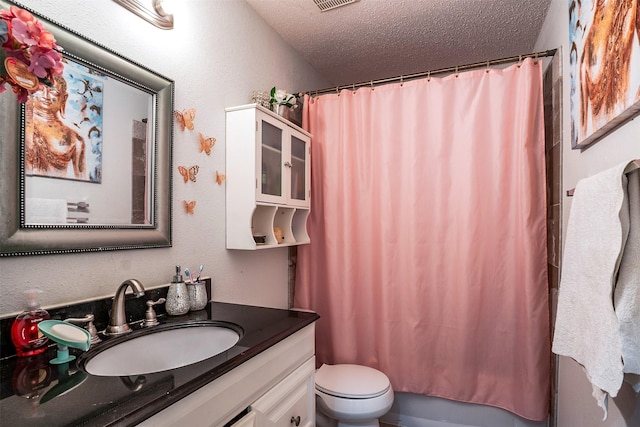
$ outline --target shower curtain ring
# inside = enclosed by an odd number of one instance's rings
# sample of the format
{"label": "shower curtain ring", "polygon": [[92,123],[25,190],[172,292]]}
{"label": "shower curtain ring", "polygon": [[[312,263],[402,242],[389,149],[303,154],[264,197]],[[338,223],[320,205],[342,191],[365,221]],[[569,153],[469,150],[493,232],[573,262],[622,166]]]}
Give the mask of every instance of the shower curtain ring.
{"label": "shower curtain ring", "polygon": [[370,83],[371,87],[371,90],[374,91],[375,89],[373,84],[373,80],[372,79]]}
{"label": "shower curtain ring", "polygon": [[403,87],[403,77],[401,74],[400,79],[400,86]]}
{"label": "shower curtain ring", "polygon": [[487,73],[491,72],[490,71],[490,61],[487,61],[486,72]]}
{"label": "shower curtain ring", "polygon": [[522,55],[519,55],[519,61],[517,66],[519,69],[522,63]]}
{"label": "shower curtain ring", "polygon": [[458,75],[458,66],[456,66],[455,69],[455,76],[457,79]]}
{"label": "shower curtain ring", "polygon": [[339,97],[340,95],[339,90],[339,86],[336,87],[336,92]]}
{"label": "shower curtain ring", "polygon": [[352,84],[352,89],[354,95],[356,92],[355,87],[355,83]]}
{"label": "shower curtain ring", "polygon": [[431,71],[428,71],[427,74],[427,81],[430,82],[431,76],[430,78]]}

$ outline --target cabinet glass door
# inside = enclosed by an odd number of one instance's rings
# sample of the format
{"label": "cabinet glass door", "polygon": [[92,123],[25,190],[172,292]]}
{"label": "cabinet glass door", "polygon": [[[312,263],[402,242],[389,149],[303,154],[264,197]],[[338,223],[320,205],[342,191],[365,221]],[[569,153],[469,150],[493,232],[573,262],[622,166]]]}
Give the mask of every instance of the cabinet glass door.
{"label": "cabinet glass door", "polygon": [[294,136],[291,136],[291,179],[290,198],[295,200],[304,201],[306,200],[307,190],[306,164],[307,160],[306,157],[307,149],[306,142]]}
{"label": "cabinet glass door", "polygon": [[263,120],[262,123],[261,160],[261,193],[264,195],[282,197],[282,178],[283,150],[282,143],[283,141],[282,130]]}

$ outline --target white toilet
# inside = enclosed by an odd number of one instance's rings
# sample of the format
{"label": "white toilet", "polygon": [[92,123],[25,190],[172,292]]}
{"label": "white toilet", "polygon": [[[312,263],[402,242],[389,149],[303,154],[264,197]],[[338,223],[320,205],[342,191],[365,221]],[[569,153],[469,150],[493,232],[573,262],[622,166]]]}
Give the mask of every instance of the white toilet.
{"label": "white toilet", "polygon": [[388,378],[384,373],[370,367],[348,364],[328,365],[324,364],[316,371],[315,378],[317,417],[317,426],[322,427],[336,426],[341,427],[379,427],[378,418],[387,413],[393,404],[394,398],[394,393]]}

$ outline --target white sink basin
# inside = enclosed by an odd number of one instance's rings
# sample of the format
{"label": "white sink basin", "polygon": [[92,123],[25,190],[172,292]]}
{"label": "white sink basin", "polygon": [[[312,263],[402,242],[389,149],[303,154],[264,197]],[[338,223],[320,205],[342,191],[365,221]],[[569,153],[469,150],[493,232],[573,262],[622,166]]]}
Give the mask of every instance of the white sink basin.
{"label": "white sink basin", "polygon": [[217,355],[233,347],[240,340],[240,334],[230,327],[225,327],[218,324],[200,324],[181,325],[171,328],[145,331],[141,334],[111,346],[107,340],[105,349],[93,355],[87,352],[86,357],[81,357],[83,365],[85,371],[93,375],[104,376],[123,376],[148,374],[186,366]]}

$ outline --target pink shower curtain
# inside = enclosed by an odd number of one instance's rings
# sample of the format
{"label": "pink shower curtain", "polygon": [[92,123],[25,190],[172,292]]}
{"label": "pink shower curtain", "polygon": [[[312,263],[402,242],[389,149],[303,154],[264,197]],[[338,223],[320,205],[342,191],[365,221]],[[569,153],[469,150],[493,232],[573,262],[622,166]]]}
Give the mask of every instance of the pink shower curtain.
{"label": "pink shower curtain", "polygon": [[320,363],[357,363],[377,368],[389,376],[393,389],[501,407],[531,420],[544,420],[548,414],[550,349],[547,300],[545,175],[541,65],[529,59],[503,70],[479,70],[447,76],[331,94],[306,100],[305,125],[312,134],[312,211],[308,225],[312,244],[299,247],[294,305],[315,310],[322,316],[317,325],[317,358]]}

